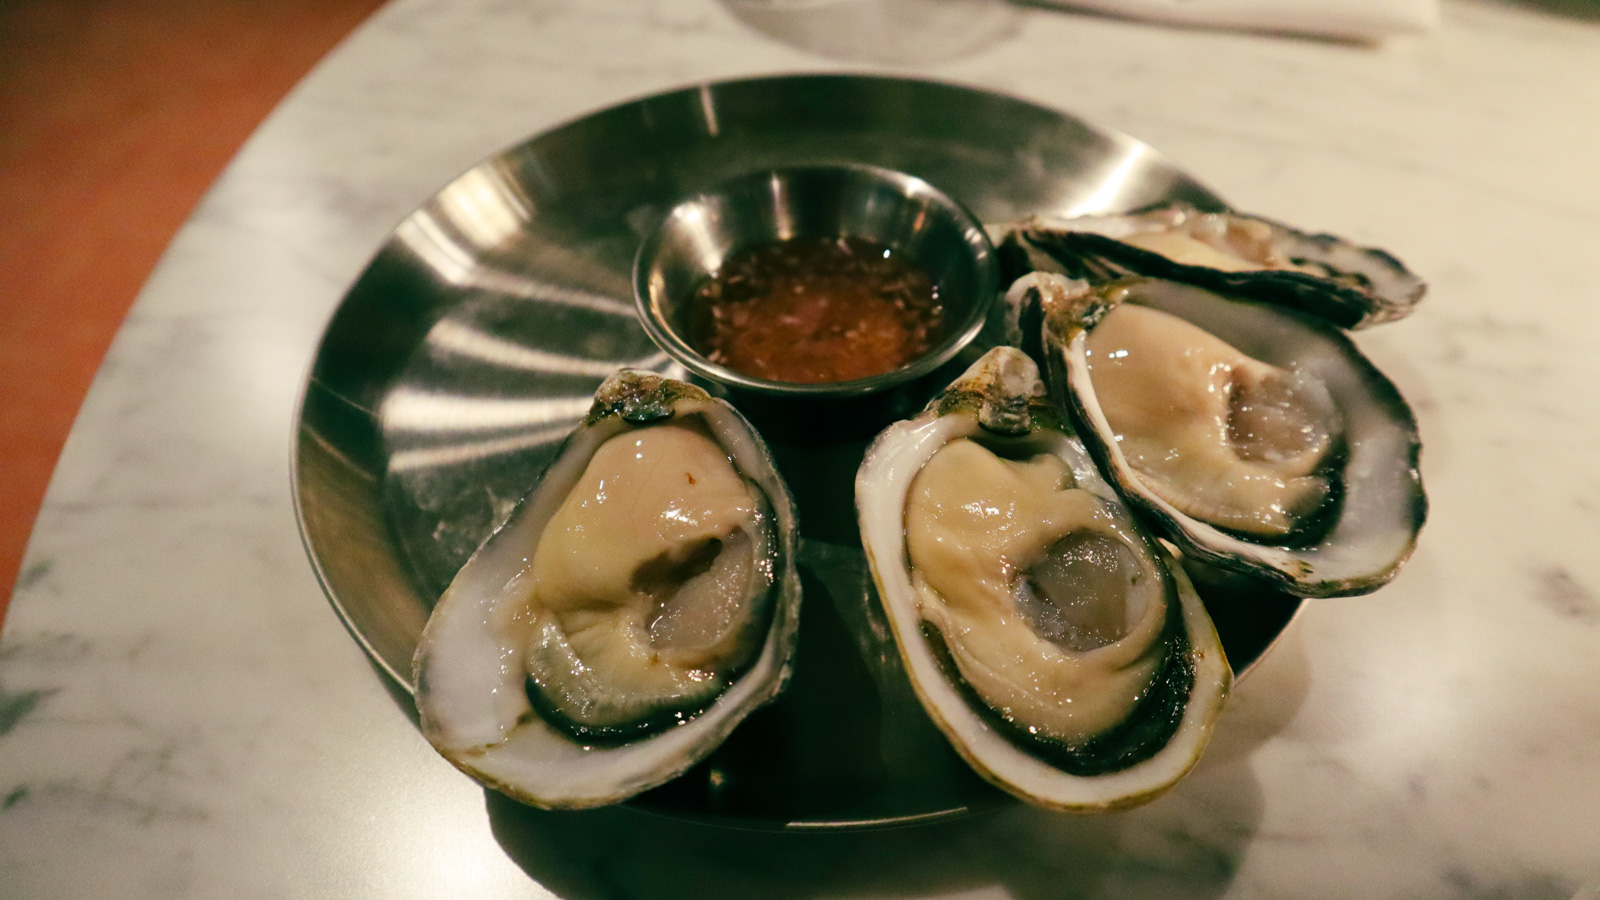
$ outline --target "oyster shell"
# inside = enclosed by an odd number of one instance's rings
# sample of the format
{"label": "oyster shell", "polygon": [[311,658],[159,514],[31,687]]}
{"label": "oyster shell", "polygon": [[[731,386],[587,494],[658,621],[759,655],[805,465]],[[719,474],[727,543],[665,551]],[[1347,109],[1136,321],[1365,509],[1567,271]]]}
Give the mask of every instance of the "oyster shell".
{"label": "oyster shell", "polygon": [[1333,235],[1306,233],[1269,219],[1230,212],[1205,212],[1182,203],[1159,206],[1128,214],[1066,218],[1036,218],[1011,231],[1001,255],[1013,260],[1012,278],[1023,273],[1015,268],[1019,259],[1027,269],[1052,270],[1097,282],[1132,274],[1190,282],[1228,294],[1255,298],[1302,310],[1352,330],[1405,318],[1425,294],[1426,284],[1387,251],[1357,245]]}
{"label": "oyster shell", "polygon": [[862,539],[877,590],[914,690],[930,716],[969,764],[988,781],[1030,802],[1066,811],[1097,811],[1136,805],[1168,789],[1194,765],[1207,742],[1232,678],[1215,629],[1182,570],[1164,548],[1144,535],[1050,404],[1034,363],[1018,349],[1003,346],[990,351],[918,416],[884,430],[871,447],[855,481]]}
{"label": "oyster shell", "polygon": [[1013,284],[1006,301],[1019,309],[1041,309],[1044,350],[1052,388],[1081,424],[1084,440],[1110,480],[1159,532],[1177,542],[1187,555],[1228,569],[1262,576],[1302,598],[1369,593],[1392,578],[1411,553],[1428,508],[1418,465],[1420,443],[1413,414],[1395,387],[1335,327],[1281,306],[1229,297],[1198,286],[1159,279],[1127,278],[1096,286],[1049,273],[1034,273]]}
{"label": "oyster shell", "polygon": [[746,714],[776,696],[788,679],[796,644],[800,588],[795,566],[796,531],[790,497],[758,435],[732,407],[695,387],[650,373],[623,370],[601,385],[591,409],[526,499],[461,569],[432,612],[415,655],[416,700],[424,734],[441,754],[477,780],[522,801],[547,808],[578,808],[615,802],[671,779],[714,750]]}

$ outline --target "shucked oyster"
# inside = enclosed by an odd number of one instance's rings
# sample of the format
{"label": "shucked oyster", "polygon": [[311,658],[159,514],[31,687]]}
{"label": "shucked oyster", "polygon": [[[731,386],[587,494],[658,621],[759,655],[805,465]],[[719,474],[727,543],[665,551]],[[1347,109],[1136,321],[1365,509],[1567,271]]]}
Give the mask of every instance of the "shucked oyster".
{"label": "shucked oyster", "polygon": [[1224,296],[1197,286],[1156,279],[1126,278],[1096,287],[1049,273],[1034,273],[1013,284],[1006,301],[1018,309],[1042,309],[1044,349],[1053,387],[1082,424],[1085,441],[1117,488],[1186,553],[1223,568],[1263,576],[1300,597],[1364,594],[1387,582],[1409,556],[1427,511],[1418,465],[1420,445],[1411,411],[1392,384],[1336,328],[1282,307]]}
{"label": "shucked oyster", "polygon": [[1064,810],[1095,811],[1135,805],[1167,789],[1195,765],[1232,679],[1215,630],[1182,570],[1158,544],[1143,535],[1049,403],[1034,363],[1013,347],[992,350],[916,418],[893,425],[875,440],[858,474],[856,488],[863,543],[879,594],[914,689],[931,717],[971,766],[992,783],[1033,803]]}
{"label": "shucked oyster", "polygon": [[1085,358],[1097,397],[1122,454],[1150,488],[1186,514],[1226,530],[1282,542],[1311,527],[1332,504],[1338,480],[1335,464],[1343,436],[1341,419],[1324,383],[1302,370],[1279,368],[1246,355],[1205,330],[1160,309],[1124,302],[1113,306],[1087,335]]}
{"label": "shucked oyster", "polygon": [[1231,295],[1258,299],[1306,311],[1344,328],[1357,329],[1400,319],[1409,314],[1425,293],[1425,283],[1390,254],[1326,234],[1309,234],[1268,219],[1229,212],[1204,212],[1186,204],[1169,204],[1127,214],[1068,218],[1035,218],[1008,235],[1010,257],[1024,256],[1026,269],[1059,270],[1073,277],[1105,281],[1132,274],[1190,282]]}
{"label": "shucked oyster", "polygon": [[773,698],[788,678],[797,632],[799,595],[792,502],[758,436],[733,408],[691,386],[648,373],[623,370],[602,384],[590,412],[518,510],[468,561],[445,592],[427,623],[415,657],[418,708],[425,736],[450,761],[485,784],[528,803],[551,808],[576,808],[613,802],[663,783],[711,752],[751,710]]}

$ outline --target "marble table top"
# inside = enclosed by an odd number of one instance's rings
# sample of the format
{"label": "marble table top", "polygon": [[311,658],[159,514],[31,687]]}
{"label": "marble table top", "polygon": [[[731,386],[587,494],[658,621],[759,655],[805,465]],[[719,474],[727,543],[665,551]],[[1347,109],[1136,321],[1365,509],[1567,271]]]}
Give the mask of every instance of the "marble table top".
{"label": "marble table top", "polygon": [[[1372,46],[1158,26],[987,1],[839,3],[830,25],[810,5],[701,0],[394,0],[331,54],[257,131],[172,244],[117,337],[76,424],[39,517],[0,645],[0,896],[22,898],[95,897],[1258,897],[1563,898],[1594,895],[1600,876],[1600,488],[1591,454],[1600,421],[1599,303],[1600,12],[1562,0],[1448,0],[1438,33]],[[1086,819],[1016,806],[961,821],[886,832],[784,835],[685,825],[622,808],[567,814],[531,811],[483,790],[435,755],[329,607],[302,551],[289,492],[290,423],[317,338],[340,297],[397,222],[461,170],[523,137],[607,104],[703,80],[791,71],[887,71],[1001,91],[1073,113],[1149,142],[1239,207],[1391,249],[1432,283],[1417,315],[1357,339],[1412,403],[1420,421],[1432,516],[1409,567],[1373,596],[1314,603],[1232,697],[1200,767],[1171,793],[1134,811]]]}

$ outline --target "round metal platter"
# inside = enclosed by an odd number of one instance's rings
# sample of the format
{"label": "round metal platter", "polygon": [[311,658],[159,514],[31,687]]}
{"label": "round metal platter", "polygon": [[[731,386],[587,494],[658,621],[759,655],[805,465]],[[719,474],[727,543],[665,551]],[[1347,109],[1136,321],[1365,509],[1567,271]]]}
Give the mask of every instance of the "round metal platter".
{"label": "round metal platter", "polygon": [[[635,315],[629,271],[640,240],[673,203],[734,175],[757,169],[824,162],[864,162],[914,174],[945,190],[985,222],[1004,222],[1036,213],[1081,214],[1131,209],[1168,199],[1220,208],[1221,200],[1143,143],[1018,99],[932,81],[810,74],[705,84],[624,103],[542,133],[468,170],[400,224],[344,298],[321,341],[299,411],[294,458],[295,499],[308,554],[334,606],[378,668],[409,692],[412,654],[432,605],[463,562],[533,484],[606,375],[625,365],[684,376],[648,339]],[[738,827],[808,829],[879,827],[948,818],[1008,801],[967,769],[924,715],[909,688],[878,610],[855,531],[852,481],[870,433],[858,423],[840,430],[766,435],[800,505],[805,606],[795,677],[783,698],[749,717],[723,746],[684,776],[631,802],[644,810]],[[1224,588],[1207,597],[1230,660],[1241,674],[1265,652],[1294,615],[1299,602],[1285,596],[1243,597]],[[942,382],[935,377],[905,401],[914,409]]]}

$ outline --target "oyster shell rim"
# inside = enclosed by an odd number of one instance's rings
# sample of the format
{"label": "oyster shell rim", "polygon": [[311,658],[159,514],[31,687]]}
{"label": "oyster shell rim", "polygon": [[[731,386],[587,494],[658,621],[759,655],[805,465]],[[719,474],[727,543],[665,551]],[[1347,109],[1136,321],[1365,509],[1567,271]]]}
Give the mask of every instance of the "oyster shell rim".
{"label": "oyster shell rim", "polygon": [[[1067,217],[1036,215],[1007,230],[1007,235],[1032,246],[1031,260],[1043,253],[1069,276],[1103,283],[1131,275],[1180,281],[1298,310],[1348,330],[1361,330],[1407,318],[1426,295],[1428,285],[1395,255],[1381,248],[1360,245],[1327,232],[1307,232],[1275,219],[1229,209],[1207,210],[1181,202],[1158,203],[1119,214]],[[1122,240],[1112,232],[1116,223],[1163,214],[1182,216],[1221,215],[1266,226],[1302,253],[1325,253],[1317,262],[1330,267],[1336,253],[1343,250],[1372,262],[1372,270],[1388,276],[1391,290],[1382,289],[1370,273],[1345,266],[1344,273],[1367,283],[1368,288],[1305,271],[1282,269],[1253,269],[1234,272],[1179,261]]]}

